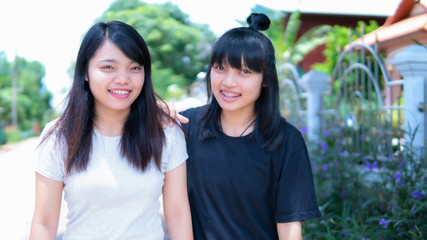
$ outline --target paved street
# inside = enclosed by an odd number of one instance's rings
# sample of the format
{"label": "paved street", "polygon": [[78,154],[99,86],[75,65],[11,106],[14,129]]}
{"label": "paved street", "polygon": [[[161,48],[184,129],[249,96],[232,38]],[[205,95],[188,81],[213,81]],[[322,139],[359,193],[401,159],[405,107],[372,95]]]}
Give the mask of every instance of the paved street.
{"label": "paved street", "polygon": [[[34,205],[34,162],[36,158],[34,151],[39,138],[32,138],[16,144],[6,145],[0,147],[0,187],[1,191],[0,204],[0,239],[5,240],[19,240],[28,239],[31,221]],[[64,228],[64,214],[61,214],[60,224],[58,230],[59,236]],[[64,204],[63,206],[63,213],[65,212]]]}

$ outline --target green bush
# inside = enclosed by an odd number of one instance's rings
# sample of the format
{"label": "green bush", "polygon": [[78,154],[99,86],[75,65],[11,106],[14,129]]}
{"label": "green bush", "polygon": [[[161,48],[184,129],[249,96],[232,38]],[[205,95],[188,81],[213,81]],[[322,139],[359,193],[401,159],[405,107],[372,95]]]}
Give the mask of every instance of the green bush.
{"label": "green bush", "polygon": [[356,153],[347,151],[340,141],[339,133],[333,133],[325,132],[325,140],[319,149],[310,149],[315,186],[320,209],[323,214],[322,218],[308,221],[303,223],[303,229],[304,239],[356,239],[360,240],[391,239],[427,239],[427,172],[426,147],[415,147],[409,142],[397,151],[386,154],[376,155],[369,153]]}
{"label": "green bush", "polygon": [[13,128],[9,127],[4,130],[5,134],[5,143],[12,143],[21,141],[22,139],[18,128]]}

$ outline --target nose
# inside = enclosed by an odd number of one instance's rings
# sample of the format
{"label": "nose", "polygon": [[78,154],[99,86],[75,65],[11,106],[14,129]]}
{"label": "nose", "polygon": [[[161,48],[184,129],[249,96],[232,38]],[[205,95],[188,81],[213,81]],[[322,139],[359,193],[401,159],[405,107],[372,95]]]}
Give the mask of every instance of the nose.
{"label": "nose", "polygon": [[234,79],[234,74],[231,72],[227,72],[224,77],[223,82],[224,85],[228,87],[235,86],[236,83]]}
{"label": "nose", "polygon": [[130,80],[129,79],[128,71],[124,70],[120,70],[122,71],[118,71],[116,75],[114,80],[115,80],[116,83],[121,84],[125,84],[129,83]]}

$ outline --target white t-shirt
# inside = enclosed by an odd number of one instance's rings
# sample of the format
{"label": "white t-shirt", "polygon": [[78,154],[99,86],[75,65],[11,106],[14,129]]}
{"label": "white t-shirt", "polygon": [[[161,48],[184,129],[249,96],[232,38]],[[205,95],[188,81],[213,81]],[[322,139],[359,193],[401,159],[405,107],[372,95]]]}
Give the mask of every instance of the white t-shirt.
{"label": "white t-shirt", "polygon": [[[120,156],[119,144],[121,137],[106,137],[95,131],[93,139],[93,148],[91,157],[86,170],[66,177],[63,155],[58,147],[54,145],[54,137],[50,137],[38,150],[39,156],[36,165],[36,171],[44,176],[54,180],[64,182],[64,198],[68,206],[67,222],[63,240],[104,239],[129,239],[160,240],[164,237],[159,209],[160,205],[159,198],[161,194],[164,181],[164,172],[170,171],[184,162],[188,158],[184,135],[178,126],[165,128],[166,144],[163,149],[161,171],[153,163],[143,172],[130,165],[127,160]],[[53,121],[44,128],[42,136],[52,127]]]}

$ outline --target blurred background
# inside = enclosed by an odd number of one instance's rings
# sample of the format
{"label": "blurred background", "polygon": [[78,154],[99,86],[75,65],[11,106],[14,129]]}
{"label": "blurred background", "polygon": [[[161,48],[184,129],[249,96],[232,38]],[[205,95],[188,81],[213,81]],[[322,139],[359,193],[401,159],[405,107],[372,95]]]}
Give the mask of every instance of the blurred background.
{"label": "blurred background", "polygon": [[[266,33],[277,43],[284,28],[284,20],[294,11],[298,9],[305,13],[320,14],[319,18],[323,16],[340,15],[344,25],[347,18],[351,18],[354,26],[359,19],[378,19],[383,20],[394,12],[400,0],[363,1],[347,1],[330,0],[326,1],[304,0],[297,1],[275,0],[260,1],[252,0],[228,1],[199,1],[177,0],[173,1],[155,0],[142,1],[128,0],[115,1],[111,0],[103,0],[85,1],[25,0],[9,1],[5,0],[0,3],[0,75],[0,122],[6,126],[18,124],[22,131],[30,130],[33,125],[43,124],[46,119],[57,112],[72,82],[73,66],[81,39],[87,30],[95,21],[116,19],[125,21],[136,27],[147,41],[153,57],[155,87],[159,94],[166,99],[178,99],[187,94],[192,83],[196,81],[198,74],[204,72],[211,46],[216,38],[228,29],[246,24],[245,20],[251,11],[268,12],[275,25]],[[21,107],[11,109],[14,102]],[[280,46],[275,47],[283,52]]]}
{"label": "blurred background", "polygon": [[[380,95],[399,111],[396,101],[402,99],[402,87],[389,93],[384,90],[390,79],[399,80],[401,76],[388,61],[399,49],[412,44],[427,46],[427,3],[417,0],[237,0],[231,1],[143,0],[1,0],[0,5],[0,187],[5,197],[0,198],[0,239],[27,239],[34,201],[34,149],[43,126],[61,113],[73,78],[73,67],[81,39],[92,24],[98,21],[121,20],[135,27],[146,40],[152,56],[154,88],[164,100],[176,102],[179,109],[206,103],[205,89],[203,82],[211,48],[218,36],[233,27],[246,26],[246,17],[252,12],[266,13],[273,23],[265,33],[271,40],[275,48],[284,106],[283,113],[291,123],[296,124],[308,141],[312,142],[309,118],[301,119],[311,106],[307,100],[300,106],[282,86],[287,84],[291,72],[294,92],[300,88],[301,76],[308,76],[314,70],[323,74],[334,91],[346,82],[360,95],[370,84],[351,83],[353,78],[349,75],[343,77],[347,81],[335,82],[338,66],[345,60],[346,67],[366,56],[359,46],[350,57],[341,57],[352,43],[363,41],[375,50],[370,59],[381,59],[379,81]],[[422,157],[402,154],[401,114],[393,115],[392,126],[399,130],[399,137],[393,131],[386,143],[391,146],[390,152],[381,152],[382,158],[375,157],[381,147],[373,146],[378,138],[376,121],[364,127],[360,105],[335,100],[342,95],[333,92],[326,100],[333,100],[351,108],[349,112],[338,114],[340,123],[317,129],[322,138],[309,146],[319,203],[324,218],[304,224],[304,239],[427,239],[426,208],[426,160]],[[61,239],[61,234],[65,226],[65,215],[62,213],[57,239]],[[367,64],[368,68],[373,70],[377,67]],[[291,64],[291,70],[281,71]],[[363,96],[368,101],[374,101],[369,97]],[[396,158],[400,161],[385,161]],[[355,76],[362,78],[359,71]]]}

